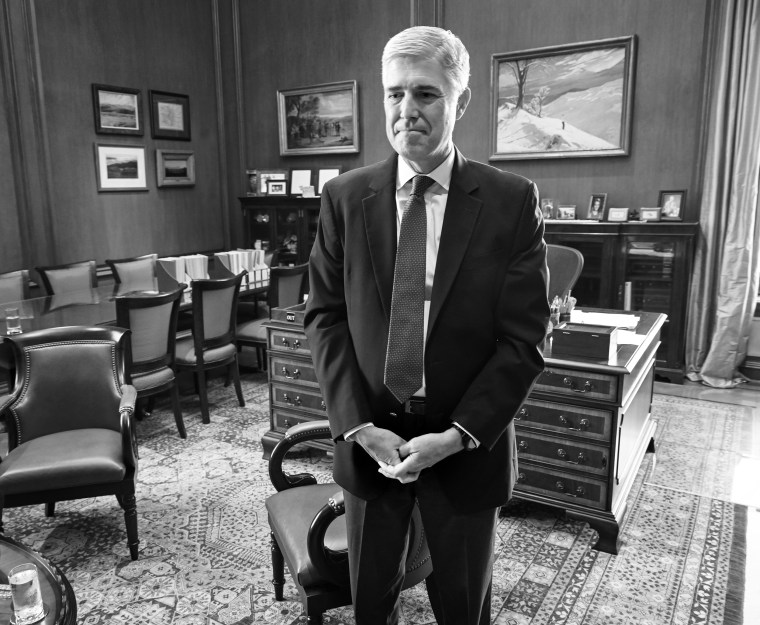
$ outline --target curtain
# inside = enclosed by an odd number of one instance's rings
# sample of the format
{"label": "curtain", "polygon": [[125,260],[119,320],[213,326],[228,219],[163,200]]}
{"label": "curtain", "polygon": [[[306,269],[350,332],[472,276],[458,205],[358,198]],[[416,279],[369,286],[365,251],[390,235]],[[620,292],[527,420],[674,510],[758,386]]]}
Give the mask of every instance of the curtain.
{"label": "curtain", "polygon": [[729,388],[746,381],[738,369],[745,359],[754,305],[760,278],[760,226],[758,196],[758,183],[760,175],[760,46],[758,16],[760,0],[715,0],[709,20],[712,28],[708,38],[708,57],[710,64],[707,71],[703,185],[700,209],[701,236],[697,243],[687,318],[686,355],[687,377],[711,386]]}

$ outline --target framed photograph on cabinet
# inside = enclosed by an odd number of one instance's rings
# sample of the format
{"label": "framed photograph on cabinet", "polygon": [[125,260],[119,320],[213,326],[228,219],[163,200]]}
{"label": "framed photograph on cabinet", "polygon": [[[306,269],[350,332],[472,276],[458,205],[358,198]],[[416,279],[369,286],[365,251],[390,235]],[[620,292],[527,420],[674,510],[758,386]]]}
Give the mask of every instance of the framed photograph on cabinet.
{"label": "framed photograph on cabinet", "polygon": [[290,170],[290,190],[289,192],[291,196],[302,196],[304,193],[304,187],[313,187],[312,182],[312,169],[297,169],[295,168]]}
{"label": "framed photograph on cabinet", "polygon": [[641,207],[639,210],[639,220],[648,222],[653,221],[661,221],[661,207]]}
{"label": "framed photograph on cabinet", "polygon": [[554,199],[548,198],[541,198],[541,208],[544,219],[552,219],[556,217],[555,210],[557,203]]}
{"label": "framed photograph on cabinet", "polygon": [[95,127],[96,134],[117,134],[142,136],[144,135],[141,90],[97,84],[92,84],[92,92]]}
{"label": "framed photograph on cabinet", "polygon": [[153,138],[187,140],[191,140],[189,100],[189,96],[185,95],[154,90],[150,90],[151,126],[151,133]]}
{"label": "framed photograph on cabinet", "polygon": [[629,215],[629,208],[622,208],[612,207],[608,209],[607,221],[612,222],[624,222],[628,221]]}
{"label": "framed photograph on cabinet", "polygon": [[157,181],[158,187],[177,186],[195,186],[195,157],[193,151],[163,150],[159,149],[156,153]]}
{"label": "framed photograph on cabinet", "polygon": [[96,170],[98,191],[147,191],[145,147],[141,146],[109,145],[95,143]]}
{"label": "framed photograph on cabinet", "polygon": [[342,173],[342,167],[335,167],[333,168],[320,168],[318,171],[317,190],[317,194],[321,195],[324,184],[334,177],[336,177]]}
{"label": "framed photograph on cabinet", "polygon": [[267,195],[274,196],[278,195],[283,196],[287,195],[287,180],[273,179],[269,179],[267,182]]}
{"label": "framed photograph on cabinet", "polygon": [[681,221],[683,208],[685,207],[686,190],[675,190],[673,191],[660,191],[659,198],[659,205],[662,209],[661,216],[661,220]]}
{"label": "framed photograph on cabinet", "polygon": [[264,196],[268,195],[267,182],[269,180],[288,180],[288,171],[283,169],[258,169],[256,170],[248,170],[249,182],[249,186],[251,183],[251,177],[254,176],[257,187],[255,195]]}
{"label": "framed photograph on cabinet", "polygon": [[586,219],[593,220],[599,221],[603,218],[605,206],[606,206],[607,194],[595,194],[590,196]]}
{"label": "framed photograph on cabinet", "polygon": [[491,160],[616,156],[629,154],[635,70],[636,36],[614,38],[492,55]]}
{"label": "framed photograph on cabinet", "polygon": [[557,211],[557,215],[558,219],[565,220],[574,220],[576,217],[576,205],[559,205]]}
{"label": "framed photograph on cabinet", "polygon": [[280,147],[280,155],[300,155],[359,152],[357,81],[346,81],[278,91],[278,116]]}

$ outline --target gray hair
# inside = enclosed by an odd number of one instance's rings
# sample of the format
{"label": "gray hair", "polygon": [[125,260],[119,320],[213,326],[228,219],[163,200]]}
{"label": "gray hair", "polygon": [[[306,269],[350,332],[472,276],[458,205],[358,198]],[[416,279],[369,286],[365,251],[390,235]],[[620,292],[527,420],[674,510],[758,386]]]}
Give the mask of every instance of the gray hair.
{"label": "gray hair", "polygon": [[439,62],[459,95],[467,88],[470,72],[469,53],[459,38],[450,31],[436,27],[424,26],[415,26],[404,30],[392,37],[385,46],[382,57],[382,71],[384,77],[387,64],[400,57],[414,57],[435,60]]}

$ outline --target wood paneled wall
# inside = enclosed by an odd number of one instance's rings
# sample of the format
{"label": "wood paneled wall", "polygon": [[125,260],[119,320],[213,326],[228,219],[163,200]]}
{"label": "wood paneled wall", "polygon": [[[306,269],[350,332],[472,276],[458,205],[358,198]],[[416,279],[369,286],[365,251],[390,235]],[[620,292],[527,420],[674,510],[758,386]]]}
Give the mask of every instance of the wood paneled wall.
{"label": "wood paneled wall", "polygon": [[[41,264],[155,253],[166,254],[215,249],[243,244],[242,221],[236,197],[245,192],[245,169],[341,166],[348,170],[385,158],[390,152],[384,129],[379,62],[387,38],[414,22],[447,26],[461,37],[471,52],[473,101],[454,134],[457,144],[471,159],[489,160],[491,54],[634,34],[639,38],[631,155],[623,157],[493,162],[495,166],[526,175],[537,182],[543,195],[585,207],[591,193],[607,193],[611,205],[637,207],[656,204],[659,189],[688,189],[686,219],[697,219],[699,145],[706,6],[713,0],[563,0],[468,0],[416,0],[384,2],[373,0],[132,0],[24,1],[0,0],[0,66],[2,70],[0,140],[0,272]],[[361,148],[360,154],[280,157],[277,122],[277,90],[345,80],[358,81]],[[142,138],[95,134],[90,88],[92,82],[142,89],[146,131]],[[100,142],[146,146],[149,191],[140,193],[97,193],[93,144]],[[147,93],[151,88],[190,95],[192,140],[188,142],[151,139]],[[157,188],[154,150],[163,148],[190,149],[196,153],[197,184],[188,188]]]}

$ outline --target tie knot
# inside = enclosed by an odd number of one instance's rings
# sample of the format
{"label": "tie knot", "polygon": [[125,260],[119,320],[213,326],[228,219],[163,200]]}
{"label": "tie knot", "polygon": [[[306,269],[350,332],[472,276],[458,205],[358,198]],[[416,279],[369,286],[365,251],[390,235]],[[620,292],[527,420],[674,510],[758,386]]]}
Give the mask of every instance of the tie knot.
{"label": "tie knot", "polygon": [[412,184],[412,188],[411,195],[420,197],[424,195],[425,191],[429,189],[429,188],[435,181],[431,178],[425,175],[416,175],[413,179]]}

